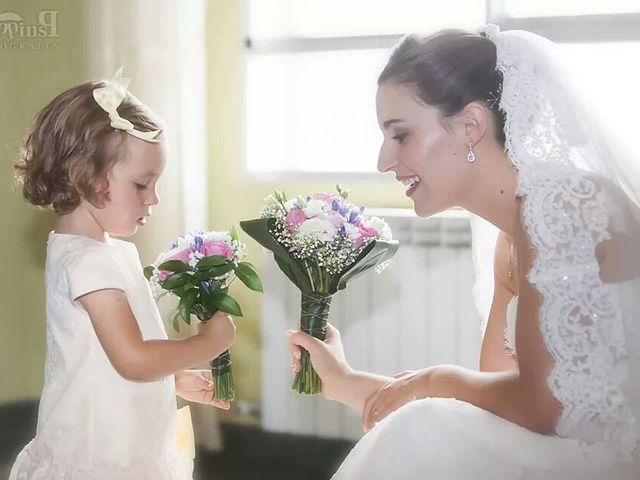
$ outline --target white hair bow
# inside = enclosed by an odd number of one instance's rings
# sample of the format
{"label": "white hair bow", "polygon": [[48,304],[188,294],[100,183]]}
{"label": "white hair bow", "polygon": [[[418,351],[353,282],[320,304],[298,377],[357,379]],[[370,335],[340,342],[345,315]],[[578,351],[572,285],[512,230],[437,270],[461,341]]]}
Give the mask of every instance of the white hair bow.
{"label": "white hair bow", "polygon": [[160,143],[159,139],[155,138],[162,130],[143,132],[135,129],[134,125],[129,121],[123,118],[118,114],[117,109],[124,99],[131,79],[122,77],[124,65],[117,70],[113,79],[109,81],[105,87],[97,88],[93,90],[93,96],[95,100],[102,109],[107,112],[110,120],[110,126],[115,129],[121,130],[142,140],[153,143]]}

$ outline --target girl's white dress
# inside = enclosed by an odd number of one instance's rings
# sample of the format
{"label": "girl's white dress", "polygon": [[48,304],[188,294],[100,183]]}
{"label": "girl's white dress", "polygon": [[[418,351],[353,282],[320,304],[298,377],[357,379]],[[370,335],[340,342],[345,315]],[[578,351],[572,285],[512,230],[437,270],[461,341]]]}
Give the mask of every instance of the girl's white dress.
{"label": "girl's white dress", "polygon": [[144,277],[137,250],[134,244],[105,236],[105,243],[86,237],[51,232],[48,239],[45,277],[46,283],[47,347],[44,384],[40,402],[36,436],[19,454],[10,473],[10,480],[181,480],[192,479],[193,461],[179,449],[177,438],[175,385],[173,376],[147,383],[136,383],[124,379],[114,369],[100,344],[87,313],[75,299],[85,294],[102,289],[118,289],[125,292],[144,339],[167,339],[166,333],[147,281]]}

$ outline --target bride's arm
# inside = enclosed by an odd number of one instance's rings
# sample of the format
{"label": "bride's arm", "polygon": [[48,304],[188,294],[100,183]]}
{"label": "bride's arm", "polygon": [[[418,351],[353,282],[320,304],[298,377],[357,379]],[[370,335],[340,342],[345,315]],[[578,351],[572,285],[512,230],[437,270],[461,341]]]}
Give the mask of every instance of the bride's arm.
{"label": "bride's arm", "polygon": [[517,356],[509,350],[505,344],[504,334],[506,326],[507,309],[510,301],[515,294],[515,281],[508,278],[508,273],[510,269],[509,258],[509,242],[506,235],[501,232],[497,239],[494,258],[494,278],[495,284],[492,304],[483,339],[480,357],[480,371],[489,372],[508,371],[517,370]]}
{"label": "bride's arm", "polygon": [[292,373],[300,372],[300,347],[304,348],[309,352],[313,366],[322,381],[322,395],[327,399],[336,401],[360,410],[372,393],[376,391],[389,382],[392,378],[367,372],[355,371],[348,364],[345,357],[341,339],[340,332],[328,323],[326,336],[323,342],[301,331],[287,331],[288,345],[292,355]]}
{"label": "bride's arm", "polygon": [[472,404],[531,430],[547,434],[553,433],[562,408],[550,390],[547,381],[554,362],[545,346],[540,330],[539,315],[542,296],[526,278],[533,262],[534,252],[521,228],[518,234],[519,239],[517,253],[520,268],[518,273],[519,297],[517,317],[516,340],[518,356],[518,370],[502,372],[480,372],[449,365],[432,367],[413,374],[407,379],[401,378],[388,383],[369,398],[365,404],[363,415],[363,426],[367,429],[406,402],[408,397],[434,397],[455,398]]}

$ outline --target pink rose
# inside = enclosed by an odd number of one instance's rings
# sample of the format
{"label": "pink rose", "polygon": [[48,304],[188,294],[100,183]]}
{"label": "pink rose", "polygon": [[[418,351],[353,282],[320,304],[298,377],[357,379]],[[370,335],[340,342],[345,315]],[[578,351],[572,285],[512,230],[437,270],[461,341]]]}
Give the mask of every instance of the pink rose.
{"label": "pink rose", "polygon": [[285,221],[285,225],[288,231],[293,231],[301,224],[306,220],[306,215],[303,209],[293,208],[287,215]]}
{"label": "pink rose", "polygon": [[368,238],[378,238],[378,233],[375,229],[367,227],[363,224],[359,224],[358,226],[359,237],[356,243],[360,245],[364,244]]}
{"label": "pink rose", "polygon": [[211,241],[203,244],[202,249],[202,253],[207,257],[216,255],[225,257],[228,259],[233,259],[233,249],[227,243],[219,241]]}
{"label": "pink rose", "polygon": [[[188,265],[190,259],[191,253],[191,249],[187,248],[179,252],[166,260],[164,261],[171,261],[175,260],[180,261]],[[163,271],[161,270],[158,275],[159,281],[163,281],[175,272]]]}
{"label": "pink rose", "polygon": [[322,200],[330,204],[335,200],[341,198],[340,196],[335,194],[321,193],[317,193],[310,196],[311,199],[317,199]]}

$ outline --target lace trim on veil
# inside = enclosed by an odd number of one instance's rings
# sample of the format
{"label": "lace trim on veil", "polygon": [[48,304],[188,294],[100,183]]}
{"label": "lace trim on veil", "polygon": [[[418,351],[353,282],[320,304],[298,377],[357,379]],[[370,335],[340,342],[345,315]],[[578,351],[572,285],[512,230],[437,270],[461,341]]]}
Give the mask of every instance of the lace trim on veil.
{"label": "lace trim on veil", "polygon": [[524,32],[505,32],[492,37],[497,49],[497,68],[504,74],[500,108],[507,113],[505,126],[507,154],[519,173],[518,195],[523,197],[522,216],[524,225],[537,254],[528,278],[543,296],[540,312],[540,327],[547,348],[555,362],[548,381],[551,391],[564,407],[556,428],[557,435],[581,439],[589,444],[607,442],[616,453],[629,457],[637,445],[638,433],[636,422],[622,390],[628,375],[623,321],[615,288],[602,282],[595,250],[597,244],[609,238],[608,226],[609,222],[607,195],[591,173],[580,169],[571,162],[571,132],[563,118],[550,99],[556,92],[544,89],[541,85],[553,85],[554,79],[543,77],[528,38],[523,38]]}

